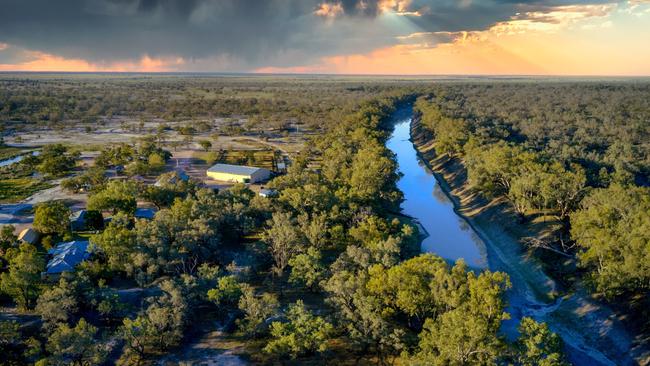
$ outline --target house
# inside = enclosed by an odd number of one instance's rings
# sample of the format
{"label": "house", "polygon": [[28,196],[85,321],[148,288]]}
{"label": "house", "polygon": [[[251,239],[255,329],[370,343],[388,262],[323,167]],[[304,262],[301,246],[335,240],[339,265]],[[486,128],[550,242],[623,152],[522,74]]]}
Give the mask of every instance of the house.
{"label": "house", "polygon": [[77,265],[89,258],[90,254],[88,250],[89,245],[89,241],[76,241],[60,243],[48,251],[49,260],[46,267],[45,277],[50,278],[55,278],[59,276],[64,272],[72,272]]}
{"label": "house", "polygon": [[189,177],[185,171],[179,169],[172,172],[166,173],[161,175],[153,186],[160,187],[167,185],[173,185],[180,181],[184,181],[184,182],[188,181],[190,177]]}
{"label": "house", "polygon": [[150,220],[154,218],[156,211],[155,209],[151,208],[136,208],[135,215],[134,213],[135,218],[141,219],[145,219]]}
{"label": "house", "polygon": [[70,217],[70,222],[71,230],[75,231],[98,230],[103,228],[103,218],[100,212],[91,210],[78,210],[80,211],[73,212]]}
{"label": "house", "polygon": [[40,233],[39,233],[35,230],[31,228],[26,228],[20,232],[18,236],[18,240],[25,242],[29,244],[35,245],[38,241],[40,237]]}
{"label": "house", "polygon": [[216,164],[207,170],[207,176],[215,180],[228,182],[247,183],[255,183],[264,181],[269,179],[272,173],[267,169],[256,167],[243,166],[226,164]]}
{"label": "house", "polygon": [[70,226],[72,231],[86,231],[86,227],[87,211],[85,210],[74,211],[70,216]]}
{"label": "house", "polygon": [[258,195],[262,197],[274,197],[278,195],[278,193],[277,191],[272,189],[263,188],[259,191]]}

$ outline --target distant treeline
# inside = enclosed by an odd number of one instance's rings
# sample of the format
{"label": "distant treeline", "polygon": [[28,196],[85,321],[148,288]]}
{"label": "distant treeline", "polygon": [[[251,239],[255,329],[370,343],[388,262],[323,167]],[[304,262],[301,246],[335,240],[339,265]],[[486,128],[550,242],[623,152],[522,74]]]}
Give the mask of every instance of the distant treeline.
{"label": "distant treeline", "polygon": [[315,128],[325,125],[333,112],[337,114],[346,107],[355,106],[387,90],[401,87],[394,83],[347,81],[341,80],[333,81],[305,78],[267,78],[262,81],[254,77],[134,77],[130,78],[92,75],[83,78],[49,77],[22,77],[18,75],[0,78],[0,121],[5,123],[13,121],[22,123],[11,125],[16,128],[24,127],[24,122],[63,127],[75,122],[92,124],[114,116],[124,116],[141,120],[154,119],[173,121],[222,117],[252,116],[251,127],[260,128],[282,127],[288,122],[300,123]]}

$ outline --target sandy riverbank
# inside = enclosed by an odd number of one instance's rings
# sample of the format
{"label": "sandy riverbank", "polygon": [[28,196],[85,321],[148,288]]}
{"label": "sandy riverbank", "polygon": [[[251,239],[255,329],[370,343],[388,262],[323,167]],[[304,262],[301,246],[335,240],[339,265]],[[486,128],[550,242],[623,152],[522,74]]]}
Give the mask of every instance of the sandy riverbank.
{"label": "sandy riverbank", "polygon": [[531,229],[519,224],[509,205],[501,199],[488,200],[478,195],[469,188],[465,170],[460,161],[436,156],[431,143],[431,134],[414,119],[411,128],[411,137],[422,159],[435,175],[442,189],[454,203],[455,210],[476,232],[486,244],[489,269],[508,272],[514,288],[509,295],[510,309],[513,319],[504,325],[505,333],[512,336],[515,330],[517,321],[523,316],[530,316],[540,321],[544,321],[565,340],[567,354],[573,364],[580,365],[650,365],[650,358],[647,347],[639,341],[635,341],[610,309],[592,298],[582,289],[569,293],[564,293],[549,276],[545,274],[540,264],[523,250],[520,239],[525,236],[531,236]]}

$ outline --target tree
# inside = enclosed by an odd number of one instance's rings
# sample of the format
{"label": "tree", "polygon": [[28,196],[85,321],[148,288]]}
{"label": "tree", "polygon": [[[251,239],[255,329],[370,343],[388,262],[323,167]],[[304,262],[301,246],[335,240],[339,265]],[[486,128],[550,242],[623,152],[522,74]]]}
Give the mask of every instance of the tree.
{"label": "tree", "polygon": [[137,364],[149,353],[163,351],[179,344],[182,338],[189,304],[185,300],[186,296],[178,284],[170,280],[162,281],[160,286],[163,294],[155,298],[145,311],[141,312],[135,319],[125,318],[119,332],[125,342],[126,352],[122,356],[122,360],[128,361],[134,358]]}
{"label": "tree", "polygon": [[569,214],[577,208],[587,191],[586,185],[587,181],[585,170],[580,166],[576,164],[572,165],[570,170],[566,169],[560,164],[556,163],[548,167],[548,171],[540,183],[540,194],[546,203],[550,204],[553,209],[555,209],[560,220],[565,220],[569,218]]}
{"label": "tree", "polygon": [[524,366],[563,366],[568,365],[565,361],[562,352],[562,340],[558,335],[550,331],[546,323],[538,323],[529,317],[523,317],[519,326],[519,337],[515,345],[516,358],[519,365]]}
{"label": "tree", "polygon": [[200,140],[198,143],[206,152],[209,151],[212,146],[212,143],[208,140]]}
{"label": "tree", "polygon": [[217,305],[236,305],[242,294],[241,286],[234,275],[230,275],[219,278],[217,287],[209,290],[207,294],[208,299]]}
{"label": "tree", "polygon": [[275,315],[278,309],[279,305],[277,298],[274,294],[264,293],[260,295],[256,295],[254,289],[247,285],[241,285],[242,294],[239,300],[238,308],[244,313],[244,318],[236,321],[242,331],[251,336],[256,336],[266,331],[265,323],[269,317]]}
{"label": "tree", "polygon": [[54,330],[59,323],[67,323],[70,319],[71,315],[75,313],[78,309],[78,302],[72,288],[71,283],[64,278],[61,278],[58,285],[50,289],[45,291],[39,296],[35,310],[41,317],[44,323],[43,326],[48,332]]}
{"label": "tree", "polygon": [[306,309],[302,300],[298,300],[295,304],[290,305],[287,311],[288,322],[273,322],[271,325],[271,335],[273,338],[265,347],[263,351],[283,356],[288,355],[294,359],[299,356],[305,354],[311,354],[317,352],[324,352],[327,348],[327,342],[334,330],[333,326],[321,317],[314,315]]}
{"label": "tree", "polygon": [[46,348],[51,355],[48,361],[55,365],[66,365],[89,366],[101,364],[106,357],[107,353],[104,345],[95,339],[97,328],[88,323],[82,317],[73,329],[64,323],[60,324],[57,328],[50,336],[47,343]]}
{"label": "tree", "polygon": [[0,274],[0,289],[4,292],[12,297],[21,308],[26,309],[32,309],[40,292],[40,274],[44,270],[45,264],[44,260],[35,247],[27,243],[23,243],[16,249],[10,249],[5,257],[9,260],[8,271]]}
{"label": "tree", "polygon": [[623,186],[613,183],[609,188],[595,190],[581,201],[581,209],[571,214],[571,238],[576,241],[580,249],[578,255],[579,265],[590,270],[590,277],[597,290],[613,297],[625,291],[650,291],[650,252],[647,248],[650,241],[650,188],[644,187]]}
{"label": "tree", "polygon": [[462,153],[463,147],[469,138],[470,132],[470,126],[468,122],[463,119],[455,119],[444,116],[437,105],[422,98],[416,101],[415,108],[420,112],[421,118],[421,123],[434,134],[434,148],[438,154],[447,154],[454,156]]}
{"label": "tree", "polygon": [[510,145],[503,143],[500,143],[489,146],[478,146],[471,149],[467,152],[466,161],[468,173],[468,180],[472,186],[488,196],[503,194],[507,195],[510,191],[513,180],[526,172],[530,167],[536,163],[537,157],[533,153],[525,151],[522,147]]}
{"label": "tree", "polygon": [[101,188],[107,180],[104,168],[97,166],[93,166],[80,175],[65,179],[61,183],[61,187],[72,193],[76,193],[84,191],[92,191]]}
{"label": "tree", "polygon": [[[502,320],[509,319],[509,314],[505,312],[504,294],[510,285],[508,277],[504,273],[484,271],[477,276],[472,272],[466,273],[466,283],[455,284],[465,271],[464,265],[454,267],[447,283],[438,281],[431,282],[432,289],[440,286],[439,292],[446,295],[437,300],[442,305],[440,314],[427,318],[419,337],[419,349],[414,356],[414,364],[435,364],[458,365],[470,364],[483,365],[494,365],[503,349],[504,343],[498,334]],[[452,291],[447,292],[447,286]]]}
{"label": "tree", "polygon": [[92,236],[90,240],[91,244],[100,248],[102,253],[106,256],[109,266],[112,270],[125,271],[130,261],[130,256],[136,248],[136,232],[130,229],[131,219],[124,213],[119,212],[113,216],[111,221],[105,230],[101,233]]}
{"label": "tree", "polygon": [[275,212],[270,223],[270,227],[264,233],[263,237],[268,246],[275,263],[274,272],[279,276],[283,275],[284,270],[289,263],[289,259],[298,252],[301,247],[300,237],[293,219],[290,213],[284,212]]}
{"label": "tree", "polygon": [[139,269],[141,274],[149,277],[161,272],[180,274],[194,274],[201,264],[214,257],[221,241],[218,229],[221,219],[219,206],[213,206],[217,202],[211,201],[209,197],[200,196],[208,201],[199,201],[189,196],[183,200],[177,199],[170,208],[158,211],[152,221],[140,220],[136,223],[137,242],[140,252],[134,254],[142,258],[137,261],[145,267]]}
{"label": "tree", "polygon": [[76,161],[80,157],[80,152],[68,153],[68,148],[61,144],[53,144],[44,146],[38,158],[40,162],[36,169],[42,174],[56,176],[62,176],[66,174],[75,167]]}
{"label": "tree", "polygon": [[163,170],[165,166],[166,162],[165,158],[159,154],[157,153],[152,153],[152,154],[148,156],[148,160],[147,160],[149,171],[150,172],[157,172]]}
{"label": "tree", "polygon": [[467,283],[466,264],[460,260],[451,270],[443,259],[432,254],[423,254],[389,268],[378,265],[372,266],[369,270],[370,277],[367,286],[370,292],[381,298],[387,306],[414,318],[416,324],[421,325],[426,318],[435,318],[441,313],[451,308],[458,307],[466,289]]}
{"label": "tree", "polygon": [[102,190],[93,194],[89,197],[87,206],[89,210],[106,211],[111,211],[115,214],[120,211],[130,215],[134,214],[137,206],[136,196],[138,192],[138,188],[136,183],[131,181],[123,181],[113,180],[108,183],[106,187]]}
{"label": "tree", "polygon": [[17,322],[13,321],[0,321],[0,350],[4,352],[7,347],[14,343],[18,342],[20,338],[20,326]]}
{"label": "tree", "polygon": [[305,253],[297,255],[289,260],[288,263],[291,267],[291,272],[289,278],[289,282],[296,284],[301,284],[312,290],[316,289],[320,282],[325,277],[325,268],[321,262],[322,255],[319,250],[313,247],[309,247]]}
{"label": "tree", "polygon": [[0,257],[2,257],[6,251],[10,248],[15,246],[18,242],[18,238],[15,234],[15,226],[11,225],[2,225],[0,228]]}
{"label": "tree", "polygon": [[51,235],[62,235],[70,230],[70,219],[71,211],[60,201],[49,201],[37,205],[35,210],[34,217],[33,227],[42,234]]}
{"label": "tree", "polygon": [[338,268],[340,264],[334,263],[335,271],[325,284],[324,288],[328,293],[327,302],[337,309],[336,315],[339,322],[343,327],[351,344],[360,355],[372,354],[377,356],[380,364],[384,365],[389,357],[398,355],[403,351],[405,346],[403,339],[405,333],[403,329],[391,322],[389,318],[393,313],[384,311],[384,305],[381,299],[367,290],[368,274],[361,268],[358,272],[348,269]]}

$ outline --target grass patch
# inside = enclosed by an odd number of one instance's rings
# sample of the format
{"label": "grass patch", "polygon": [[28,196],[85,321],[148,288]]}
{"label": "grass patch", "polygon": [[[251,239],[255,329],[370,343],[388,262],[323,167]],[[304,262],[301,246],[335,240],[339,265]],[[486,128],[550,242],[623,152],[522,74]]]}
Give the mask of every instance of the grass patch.
{"label": "grass patch", "polygon": [[53,184],[28,178],[17,178],[15,179],[8,179],[0,180],[0,203],[11,203],[19,201],[28,197],[39,191],[53,187]]}

